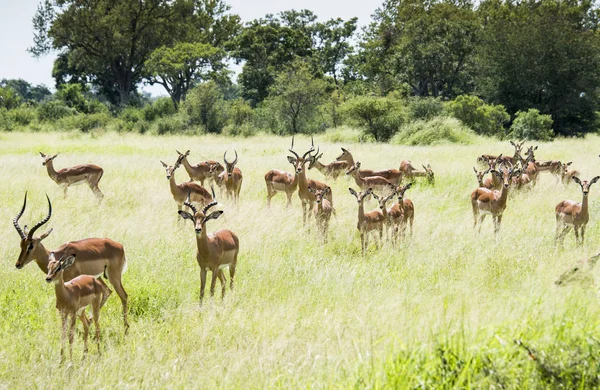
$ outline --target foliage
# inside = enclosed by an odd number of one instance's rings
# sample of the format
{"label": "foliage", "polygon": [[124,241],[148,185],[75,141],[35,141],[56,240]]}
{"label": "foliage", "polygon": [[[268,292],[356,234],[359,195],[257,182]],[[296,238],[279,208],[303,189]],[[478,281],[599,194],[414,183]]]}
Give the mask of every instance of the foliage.
{"label": "foliage", "polygon": [[227,118],[226,105],[223,99],[223,95],[219,88],[215,82],[210,81],[205,83],[200,84],[192,89],[189,94],[188,98],[182,106],[182,110],[188,116],[190,125],[198,125],[202,127],[202,131],[210,133],[221,133],[226,124]]}
{"label": "foliage", "polygon": [[233,128],[238,128],[246,125],[252,122],[253,112],[252,108],[248,102],[240,98],[230,101],[229,112],[229,122]]}
{"label": "foliage", "polygon": [[10,118],[13,123],[18,126],[27,126],[36,120],[37,114],[35,108],[24,105],[21,105],[20,107],[10,110],[7,114]]}
{"label": "foliage", "polygon": [[527,111],[518,111],[510,129],[511,130],[510,137],[514,139],[548,141],[552,139],[554,135],[552,128],[553,121],[550,115],[543,115],[536,109],[530,109]]}
{"label": "foliage", "polygon": [[0,87],[0,107],[10,109],[17,107],[21,104],[22,100],[18,93],[11,87],[7,86],[5,87]]}
{"label": "foliage", "polygon": [[479,134],[489,136],[503,137],[505,134],[504,126],[509,122],[510,118],[503,105],[495,105],[487,104],[481,99],[472,95],[461,95],[452,101],[447,103],[446,108],[450,114],[459,120]]}
{"label": "foliage", "polygon": [[445,117],[435,117],[428,120],[418,120],[404,124],[391,140],[391,144],[406,145],[422,145],[457,144],[469,144],[473,142],[474,136],[473,132],[455,118]]}
{"label": "foliage", "polygon": [[78,130],[85,133],[93,130],[106,128],[107,124],[111,121],[111,117],[105,113],[95,113],[93,114],[81,114],[66,116],[56,122],[56,127],[60,129],[69,130]]}
{"label": "foliage", "polygon": [[143,118],[147,121],[151,122],[159,118],[174,115],[177,111],[175,106],[171,99],[163,97],[155,99],[151,104],[146,105],[142,110]]}
{"label": "foliage", "polygon": [[373,97],[362,96],[350,99],[344,104],[343,108],[344,114],[364,130],[367,135],[372,136],[377,142],[386,142],[394,135],[405,121],[405,108],[399,100],[393,98]]}
{"label": "foliage", "polygon": [[408,112],[409,120],[428,120],[432,119],[437,116],[441,116],[444,111],[444,105],[440,98],[426,97],[428,98],[417,97],[413,97],[408,100]]}
{"label": "foliage", "polygon": [[37,114],[39,122],[53,122],[58,120],[67,116],[76,115],[76,110],[66,105],[63,101],[57,100],[50,100],[40,104],[37,109]]}
{"label": "foliage", "polygon": [[50,91],[45,85],[41,85],[33,86],[28,82],[22,79],[2,79],[0,82],[0,88],[10,88],[16,93],[20,96],[21,100],[28,102],[35,102],[37,103],[52,95]]}
{"label": "foliage", "polygon": [[81,113],[86,113],[88,112],[86,99],[84,95],[86,91],[81,84],[65,84],[60,87],[57,92],[56,97],[62,101],[68,106],[76,110]]}
{"label": "foliage", "polygon": [[306,63],[301,60],[297,60],[290,65],[283,71],[279,74],[270,90],[272,96],[268,99],[275,108],[286,128],[284,134],[295,134],[303,132],[310,133],[315,131],[315,122],[318,117],[318,107],[322,104],[325,93],[325,83],[321,80],[313,78]]}

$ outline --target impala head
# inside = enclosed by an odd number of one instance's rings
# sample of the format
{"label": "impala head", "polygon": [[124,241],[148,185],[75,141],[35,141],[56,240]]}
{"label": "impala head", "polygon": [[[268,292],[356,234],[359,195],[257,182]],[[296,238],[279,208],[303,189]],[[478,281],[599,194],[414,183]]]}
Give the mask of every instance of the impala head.
{"label": "impala head", "polygon": [[311,148],[301,157],[295,152],[293,151],[294,141],[294,135],[292,138],[292,144],[289,150],[294,156],[287,156],[289,162],[295,167],[296,173],[300,174],[304,169],[306,162],[310,162],[313,158],[311,154],[314,150],[314,141],[311,135]]}
{"label": "impala head", "polygon": [[435,180],[434,173],[429,163],[427,166],[426,166],[422,164],[422,166],[426,173],[426,177],[427,181],[431,184],[434,184]]}
{"label": "impala head", "polygon": [[589,181],[582,181],[577,177],[575,176],[571,179],[581,186],[582,191],[584,195],[588,195],[590,187],[600,179],[600,176],[597,176],[592,179],[588,182]]}
{"label": "impala head", "polygon": [[505,169],[499,168],[499,170],[492,170],[490,171],[492,174],[497,176],[501,180],[504,187],[504,188],[508,188],[510,184],[512,177],[516,177],[522,173],[521,169]]}
{"label": "impala head", "polygon": [[42,164],[44,166],[58,156],[59,153],[56,154],[52,156],[43,154],[44,153],[40,152],[39,153],[44,160]]}
{"label": "impala head", "polygon": [[225,171],[225,168],[219,163],[218,162],[210,163],[207,161],[205,163],[209,168],[209,172],[215,179],[216,180],[221,173]]}
{"label": "impala head", "polygon": [[45,281],[49,283],[53,281],[57,284],[60,279],[58,277],[63,270],[72,265],[75,261],[76,254],[67,255],[63,255],[60,259],[56,259],[54,252],[52,252],[49,257],[48,270]]}
{"label": "impala head", "polygon": [[17,261],[15,265],[17,269],[21,269],[31,261],[34,257],[35,252],[42,247],[41,242],[43,240],[52,232],[52,228],[45,233],[38,237],[34,237],[35,231],[47,222],[51,218],[52,208],[51,203],[49,198],[46,194],[49,209],[48,214],[44,219],[35,225],[34,225],[32,229],[28,231],[27,226],[22,230],[19,224],[19,219],[23,214],[26,207],[26,200],[27,194],[26,192],[23,205],[21,210],[13,220],[13,224],[19,235],[21,240],[20,245],[20,253]]}
{"label": "impala head", "polygon": [[405,184],[407,185],[396,187],[394,194],[395,193],[398,197],[398,202],[402,202],[404,197],[405,192],[412,187],[412,183]]}
{"label": "impala head", "polygon": [[364,198],[371,194],[372,194],[372,188],[370,188],[364,191],[357,193],[354,189],[350,188],[349,187],[349,192],[356,197],[357,201],[359,205],[363,203]]}
{"label": "impala head", "polygon": [[387,196],[383,197],[380,197],[374,193],[372,193],[373,196],[377,201],[379,205],[379,208],[382,210],[386,209],[386,203],[395,196],[395,193],[392,193]]}
{"label": "impala head", "polygon": [[172,166],[170,166],[165,163],[161,160],[160,161],[166,171],[166,177],[168,181],[173,175],[176,169],[180,166],[182,161],[184,156],[186,155],[180,155],[177,160],[176,163]]}
{"label": "impala head", "polygon": [[524,146],[525,142],[526,141],[522,141],[521,143],[518,142],[516,143],[512,141],[510,141],[510,144],[514,147],[515,151],[514,155],[516,156],[520,156],[521,155],[522,147]]}
{"label": "impala head", "polygon": [[478,182],[481,188],[483,185],[483,180],[484,176],[490,172],[490,171],[489,167],[487,170],[483,171],[478,171],[474,166],[473,169],[476,175]]}
{"label": "impala head", "polygon": [[212,207],[218,204],[214,190],[214,189],[211,185],[213,200],[199,211],[190,201],[190,191],[188,191],[188,195],[184,203],[190,210],[192,210],[193,214],[187,212],[183,210],[179,210],[178,214],[185,219],[189,219],[193,221],[196,234],[198,235],[202,234],[202,233],[205,228],[205,224],[208,220],[213,219],[217,219],[224,212],[221,210],[215,211],[209,214],[208,215],[208,210]]}
{"label": "impala head", "polygon": [[326,187],[322,190],[320,190],[310,187],[308,187],[309,192],[316,196],[316,201],[318,204],[322,203],[323,198],[327,196],[331,191],[330,187]]}
{"label": "impala head", "polygon": [[349,175],[356,170],[359,170],[361,166],[361,163],[358,161],[346,171],[346,175]]}
{"label": "impala head", "polygon": [[184,153],[182,153],[177,150],[176,151],[181,159],[182,160],[186,158],[190,155],[190,150],[188,150]]}
{"label": "impala head", "polygon": [[224,158],[225,166],[225,170],[226,168],[228,178],[230,178],[232,177],[234,168],[238,161],[238,156],[236,151],[234,149],[235,156],[235,160],[232,162],[227,161],[226,157],[227,151],[225,151],[223,158]]}
{"label": "impala head", "polygon": [[534,162],[535,162],[534,151],[537,150],[538,146],[535,146],[535,148],[532,144],[532,146],[528,147],[526,152],[525,153],[526,156],[531,156],[531,161]]}
{"label": "impala head", "polygon": [[351,155],[349,151],[347,149],[343,148],[341,148],[342,152],[342,154],[337,157],[336,160],[337,161],[346,161],[347,158]]}
{"label": "impala head", "polygon": [[587,259],[579,261],[568,269],[562,274],[559,277],[554,283],[558,286],[564,286],[572,282],[577,281],[581,281],[586,280],[593,281],[593,276],[591,272],[599,259],[600,259],[600,252]]}
{"label": "impala head", "polygon": [[317,149],[317,152],[313,155],[311,157],[308,169],[310,170],[311,169],[315,166],[316,162],[324,155],[321,153],[319,155],[319,149]]}

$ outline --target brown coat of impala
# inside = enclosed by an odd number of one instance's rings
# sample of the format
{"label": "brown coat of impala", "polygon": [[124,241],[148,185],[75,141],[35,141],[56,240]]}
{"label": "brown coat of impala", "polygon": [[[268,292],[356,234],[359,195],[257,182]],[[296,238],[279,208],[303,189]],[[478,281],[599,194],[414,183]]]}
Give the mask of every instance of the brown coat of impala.
{"label": "brown coat of impala", "polygon": [[203,206],[211,202],[213,198],[209,192],[205,188],[194,182],[183,182],[178,185],[175,181],[175,172],[181,164],[182,159],[180,155],[175,164],[176,165],[170,166],[162,161],[160,161],[166,171],[166,177],[169,183],[171,193],[178,206],[178,211],[182,210],[183,204],[189,192],[191,195],[191,202],[203,205]]}
{"label": "brown coat of impala", "polygon": [[560,174],[562,184],[566,187],[569,184],[574,181],[573,178],[575,177],[579,178],[580,174],[581,173],[577,170],[570,170],[569,168],[572,163],[573,162],[569,162],[565,163],[561,163]]}
{"label": "brown coat of impala", "polygon": [[362,192],[357,193],[354,189],[349,188],[349,192],[356,197],[358,204],[358,217],[357,228],[360,232],[361,244],[361,249],[364,254],[366,252],[368,245],[368,234],[373,231],[379,232],[379,237],[381,241],[383,238],[383,231],[385,222],[385,218],[383,213],[379,208],[366,213],[364,211],[364,207],[363,202],[365,198],[368,195],[372,194],[372,189],[368,189]]}
{"label": "brown coat of impala", "polygon": [[315,195],[316,199],[316,204],[313,210],[316,222],[324,242],[327,242],[328,238],[328,229],[330,218],[334,211],[332,206],[330,202],[325,198],[331,191],[330,187],[327,187],[323,190],[316,190],[310,187],[309,186],[309,191]]}
{"label": "brown coat of impala", "polygon": [[471,199],[475,228],[479,223],[479,231],[481,230],[481,226],[486,215],[491,215],[494,223],[494,232],[498,234],[500,227],[503,213],[506,207],[510,183],[513,176],[520,175],[521,170],[509,170],[505,169],[500,171],[494,170],[490,172],[502,179],[503,186],[501,191],[491,190],[484,188],[477,188],[471,195]]}
{"label": "brown coat of impala", "polygon": [[361,163],[357,161],[354,165],[349,168],[346,172],[347,175],[352,175],[356,183],[360,188],[364,190],[370,188],[379,192],[389,192],[390,188],[395,185],[383,177],[377,176],[361,177],[359,173],[360,169]]}
{"label": "brown coat of impala", "polygon": [[61,169],[56,171],[53,165],[53,161],[58,155],[58,153],[52,156],[46,155],[41,152],[39,152],[44,161],[41,165],[46,166],[49,177],[63,188],[65,198],[67,195],[67,190],[69,186],[87,183],[99,202],[101,202],[104,196],[98,186],[99,182],[103,175],[103,169],[97,165],[91,164],[83,164]]}
{"label": "brown coat of impala", "polygon": [[99,317],[100,309],[110,293],[107,287],[93,276],[89,275],[81,275],[69,280],[65,283],[64,271],[75,263],[76,254],[64,255],[58,260],[52,252],[49,258],[48,271],[46,277],[46,282],[55,284],[56,308],[60,311],[62,327],[61,360],[64,356],[64,346],[67,334],[67,327],[69,328],[68,332],[70,357],[72,360],[72,347],[77,316],[79,316],[84,328],[84,355],[88,350],[88,338],[90,322],[86,316],[85,310],[86,306],[92,306],[92,317],[95,325],[98,353],[101,355]]}
{"label": "brown coat of impala", "polygon": [[404,176],[412,181],[417,177],[425,177],[429,184],[435,184],[435,176],[430,164],[422,165],[423,169],[422,171],[415,168],[410,160],[402,160],[399,169],[403,174]]}
{"label": "brown coat of impala", "polygon": [[[292,139],[292,145],[289,151],[296,157],[289,156],[287,157],[289,162],[293,165],[298,176],[298,195],[302,204],[303,214],[303,225],[306,224],[307,218],[309,218],[316,202],[316,196],[309,191],[309,187],[315,190],[323,190],[329,186],[327,184],[311,179],[307,179],[306,174],[306,163],[312,159],[311,153],[314,151],[314,142],[311,147],[301,158],[297,153],[293,151],[294,137]],[[332,194],[330,190],[325,197],[333,207]]]}
{"label": "brown coat of impala", "polygon": [[562,168],[560,160],[551,160],[539,161],[535,159],[534,152],[539,147],[535,146],[535,147],[531,146],[526,151],[525,155],[531,157],[531,162],[535,164],[538,173],[547,172],[553,175],[557,184],[561,177],[561,168]]}
{"label": "brown coat of impala", "polygon": [[400,237],[404,237],[407,225],[409,226],[411,236],[413,233],[413,228],[415,213],[414,203],[409,199],[404,199],[405,192],[412,187],[412,183],[409,183],[403,186],[394,187],[394,192],[398,197],[398,202],[392,206],[392,208],[388,210],[388,213],[392,219],[393,224],[397,227],[397,231]]}
{"label": "brown coat of impala", "polygon": [[293,193],[298,189],[298,173],[294,170],[294,174],[278,169],[273,169],[266,173],[264,177],[267,190],[267,205],[270,207],[272,197],[276,195],[277,192],[285,192],[287,199],[287,206],[291,205],[291,200]]}
{"label": "brown coat of impala", "polygon": [[227,198],[233,198],[235,202],[239,201],[239,196],[243,179],[242,173],[240,169],[234,166],[238,163],[238,156],[236,151],[234,149],[235,155],[235,160],[232,162],[227,161],[226,156],[227,151],[224,153],[225,171],[218,175],[217,179],[217,183],[220,187],[225,188]]}
{"label": "brown coat of impala", "polygon": [[343,174],[348,167],[348,163],[344,161],[334,161],[326,165],[322,164],[319,160],[323,155],[321,152],[319,155],[315,155],[309,165],[308,169],[316,168],[322,174],[326,177],[336,179]]}
{"label": "brown coat of impala", "polygon": [[[580,185],[583,198],[581,203],[570,200],[564,200],[557,204],[555,208],[556,228],[555,242],[563,246],[564,237],[573,228],[577,245],[583,245],[586,226],[589,221],[588,196],[590,187],[600,179],[599,175],[588,181],[581,181],[578,177],[573,177],[573,181]],[[579,241],[579,229],[581,229],[581,241]]]}
{"label": "brown coat of impala", "polygon": [[[52,229],[39,236],[34,236],[35,231],[50,220],[52,209],[51,203],[48,197],[49,211],[47,217],[27,231],[23,231],[19,225],[19,219],[25,210],[27,197],[26,196],[20,213],[13,220],[13,224],[20,237],[20,253],[16,265],[16,269],[21,269],[33,260],[43,272],[47,275],[50,261],[50,254],[54,253],[59,259],[68,254],[73,254],[77,257],[75,263],[64,271],[64,279],[69,280],[83,274],[92,275],[104,275],[110,282],[119,296],[122,302],[125,331],[130,327],[127,320],[128,304],[128,296],[122,284],[122,274],[128,269],[123,246],[119,243],[107,238],[90,238],[66,243],[51,251],[45,248],[42,241],[51,233]],[[111,294],[109,289],[106,298]],[[100,278],[99,283],[105,284]]]}
{"label": "brown coat of impala", "polygon": [[[400,170],[394,169],[379,170],[359,169],[358,174],[359,172],[360,177],[370,177],[379,176],[384,178],[393,184],[397,186],[402,180],[403,174]],[[347,162],[349,168],[355,165],[354,159],[351,153],[346,149],[342,148],[342,154],[335,159],[338,161],[343,161]]]}
{"label": "brown coat of impala", "polygon": [[212,219],[217,219],[224,212],[220,210],[207,214],[208,210],[218,204],[215,199],[199,212],[187,199],[184,204],[193,211],[193,215],[183,210],[178,213],[185,219],[190,219],[194,224],[197,246],[197,252],[196,256],[201,272],[200,304],[204,297],[207,272],[211,270],[212,274],[210,293],[214,297],[216,279],[219,278],[222,288],[222,295],[224,298],[226,287],[226,282],[224,274],[221,269],[228,266],[231,280],[229,288],[233,290],[235,272],[239,250],[239,238],[230,230],[224,229],[208,234],[206,227],[206,222]]}
{"label": "brown coat of impala", "polygon": [[199,163],[195,165],[191,165],[188,160],[188,157],[190,153],[190,150],[188,150],[183,154],[176,150],[183,165],[191,180],[200,182],[203,187],[204,185],[204,181],[208,179],[210,184],[210,180],[215,180],[218,175],[224,171],[224,167],[217,161],[213,160],[208,160]]}

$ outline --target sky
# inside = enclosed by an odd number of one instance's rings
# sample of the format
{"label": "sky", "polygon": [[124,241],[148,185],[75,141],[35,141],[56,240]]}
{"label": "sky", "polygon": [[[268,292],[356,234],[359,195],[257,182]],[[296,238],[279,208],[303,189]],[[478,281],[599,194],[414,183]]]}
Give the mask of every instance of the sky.
{"label": "sky", "polygon": [[[38,59],[34,58],[25,50],[33,44],[33,35],[32,18],[35,13],[40,0],[0,0],[0,54],[0,79],[6,78],[10,79],[21,78],[33,84],[44,84],[51,88],[55,85],[51,76],[52,66],[55,56],[48,55]],[[344,1],[335,0],[225,0],[231,7],[231,12],[236,13],[246,22],[262,17],[268,13],[275,14],[285,10],[294,9],[308,9],[312,11],[322,20],[326,20],[339,17],[345,20],[355,17],[359,18],[358,22],[360,26],[367,24],[373,11],[380,5],[382,1],[371,2],[367,1],[348,0]],[[155,95],[165,95],[164,90],[162,86],[141,88]]]}

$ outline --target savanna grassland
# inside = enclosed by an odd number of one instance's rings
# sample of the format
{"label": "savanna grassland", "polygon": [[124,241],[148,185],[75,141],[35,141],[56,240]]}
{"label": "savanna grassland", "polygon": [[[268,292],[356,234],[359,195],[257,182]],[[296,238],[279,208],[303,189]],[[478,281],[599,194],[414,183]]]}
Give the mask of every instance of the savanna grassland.
{"label": "savanna grassland", "polygon": [[[406,193],[416,207],[414,235],[395,247],[388,243],[378,250],[372,245],[363,257],[356,228],[357,204],[347,187],[357,188],[352,178],[326,179],[314,169],[307,176],[330,184],[337,216],[332,219],[328,244],[320,242],[315,225],[304,229],[298,194],[286,210],[284,194],[278,194],[268,210],[263,175],[272,167],[292,171],[286,157],[291,139],[268,136],[248,138],[119,135],[114,132],[95,136],[77,133],[1,133],[0,138],[0,256],[0,388],[163,388],[368,388],[467,387],[486,388],[595,387],[599,386],[600,306],[592,285],[580,285],[558,288],[552,283],[570,264],[597,252],[600,233],[600,185],[592,186],[586,246],[577,248],[572,234],[565,239],[565,251],[554,251],[554,206],[563,199],[582,200],[579,185],[562,186],[544,173],[534,190],[510,195],[499,238],[495,241],[489,216],[479,236],[473,232],[470,193],[478,186],[472,168],[479,153],[513,153],[508,142],[485,140],[466,146],[401,147],[384,144],[329,144],[323,136],[314,137],[327,163],[340,154],[340,146],[348,147],[365,168],[397,168],[402,159],[431,164],[436,174],[435,187],[420,181]],[[47,214],[46,193],[52,198],[53,217],[38,233],[55,228],[44,242],[47,248],[87,237],[109,237],[124,244],[129,266],[122,280],[130,298],[130,331],[124,337],[120,301],[114,293],[101,312],[102,356],[98,356],[94,343],[84,360],[82,335],[76,335],[73,360],[60,364],[60,319],[55,307],[54,289],[34,262],[19,271],[15,267],[20,242],[11,221],[21,208],[25,190],[30,196],[20,224],[32,226]],[[210,158],[221,160],[224,149],[236,149],[244,178],[239,206],[220,198],[225,215],[207,224],[209,232],[227,227],[239,235],[240,246],[235,289],[222,300],[218,294],[199,307],[199,268],[195,260],[196,244],[191,222],[181,223],[160,160],[174,164],[177,150],[191,149],[191,163]],[[562,140],[539,144],[537,158],[571,161],[584,180],[600,174],[600,138],[591,135],[584,140]],[[54,162],[57,168],[90,162],[103,166],[105,173],[99,185],[106,197],[100,207],[87,185],[70,188],[67,199],[47,174],[38,152],[61,153]],[[310,139],[298,136],[295,149],[299,154],[309,149]],[[177,182],[189,180],[183,166],[175,172]],[[531,354],[515,344],[516,338],[532,349]],[[375,209],[376,203],[370,199],[364,209]]]}

